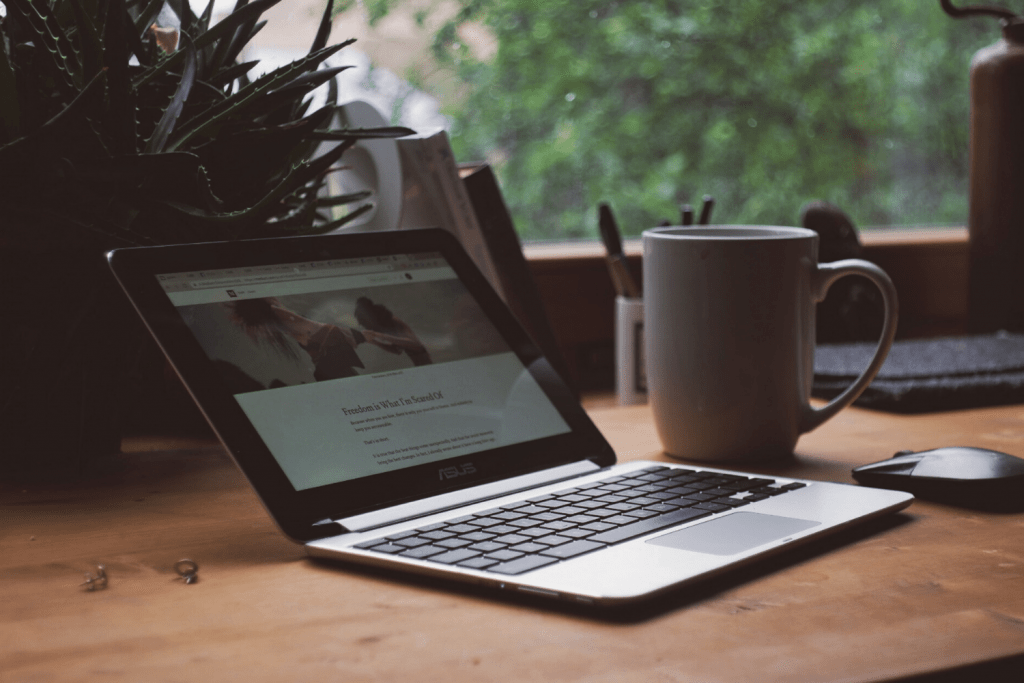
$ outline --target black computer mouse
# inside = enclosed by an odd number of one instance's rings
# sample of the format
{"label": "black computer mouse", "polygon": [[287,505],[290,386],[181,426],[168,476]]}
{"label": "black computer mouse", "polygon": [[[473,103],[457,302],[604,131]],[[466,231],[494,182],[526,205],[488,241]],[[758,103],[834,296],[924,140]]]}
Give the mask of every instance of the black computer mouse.
{"label": "black computer mouse", "polygon": [[907,491],[922,499],[978,509],[1009,512],[1024,511],[1024,459],[996,451],[971,447],[947,447],[917,452],[900,451],[891,459],[855,468],[852,473],[856,481],[867,486]]}

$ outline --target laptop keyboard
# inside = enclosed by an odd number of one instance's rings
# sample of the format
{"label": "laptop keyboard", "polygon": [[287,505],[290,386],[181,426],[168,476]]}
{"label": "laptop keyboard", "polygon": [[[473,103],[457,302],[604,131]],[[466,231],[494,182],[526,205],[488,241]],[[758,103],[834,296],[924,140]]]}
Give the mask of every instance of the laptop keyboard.
{"label": "laptop keyboard", "polygon": [[680,468],[652,466],[636,471],[448,520],[361,543],[355,548],[508,575],[519,574],[605,548],[659,530],[729,510],[806,486],[800,482],[779,485],[774,480]]}

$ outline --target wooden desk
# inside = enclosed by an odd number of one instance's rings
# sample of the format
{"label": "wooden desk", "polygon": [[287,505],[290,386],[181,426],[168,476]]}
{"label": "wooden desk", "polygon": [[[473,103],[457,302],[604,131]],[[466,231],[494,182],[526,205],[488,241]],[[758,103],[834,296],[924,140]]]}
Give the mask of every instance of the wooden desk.
{"label": "wooden desk", "polygon": [[[424,581],[410,581],[311,561],[278,532],[237,471],[214,445],[134,440],[132,468],[84,485],[0,489],[0,680],[6,681],[366,681],[859,681],[888,679],[1016,656],[1008,665],[1020,673],[1024,641],[1024,515],[985,514],[919,502],[893,519],[870,528],[660,602],[647,611],[617,615],[614,619],[514,602]],[[799,443],[797,459],[759,471],[848,482],[851,467],[886,457],[897,451],[963,443],[1024,454],[1024,405],[917,417],[897,416],[850,409]],[[590,412],[623,459],[663,459],[647,408],[594,407]],[[89,593],[78,584],[99,563],[108,566],[109,588]],[[184,556],[200,563],[199,583],[186,586],[171,569]],[[986,672],[974,680],[992,680],[992,664]]]}

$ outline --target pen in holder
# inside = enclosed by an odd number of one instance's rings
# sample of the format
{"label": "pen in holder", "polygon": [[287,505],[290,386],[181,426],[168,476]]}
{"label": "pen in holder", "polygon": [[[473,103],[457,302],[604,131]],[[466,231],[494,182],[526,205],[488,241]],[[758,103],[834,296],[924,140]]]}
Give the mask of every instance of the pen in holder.
{"label": "pen in holder", "polygon": [[647,403],[647,389],[644,346],[644,334],[643,299],[623,296],[616,296],[615,334],[616,388],[619,405],[633,405]]}
{"label": "pen in holder", "polygon": [[619,405],[633,405],[647,403],[646,376],[644,356],[643,300],[640,296],[640,290],[630,271],[622,246],[621,235],[610,206],[603,202],[599,207],[599,226],[602,239],[607,251],[607,262],[611,278],[617,293],[615,323],[616,387]]}

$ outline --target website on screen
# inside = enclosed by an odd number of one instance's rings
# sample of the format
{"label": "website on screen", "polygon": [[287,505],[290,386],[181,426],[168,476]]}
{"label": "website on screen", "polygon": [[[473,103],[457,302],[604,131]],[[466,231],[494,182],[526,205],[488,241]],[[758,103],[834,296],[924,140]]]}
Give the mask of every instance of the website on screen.
{"label": "website on screen", "polygon": [[295,488],[302,490],[568,432],[568,425],[439,253],[426,253],[158,275],[161,285]]}

